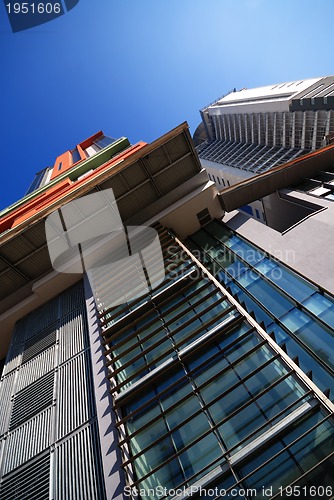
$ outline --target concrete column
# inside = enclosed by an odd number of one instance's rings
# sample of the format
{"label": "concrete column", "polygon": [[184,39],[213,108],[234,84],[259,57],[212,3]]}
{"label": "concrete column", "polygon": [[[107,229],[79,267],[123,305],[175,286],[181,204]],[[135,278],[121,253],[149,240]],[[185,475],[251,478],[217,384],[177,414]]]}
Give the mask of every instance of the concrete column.
{"label": "concrete column", "polygon": [[303,114],[302,123],[302,127],[301,144],[301,148],[304,149],[305,147],[306,128],[307,118],[307,111],[304,111]]}
{"label": "concrete column", "polygon": [[292,123],[291,140],[291,148],[294,148],[295,146],[295,142],[296,124],[296,112],[293,112],[292,115]]}
{"label": "concrete column", "polygon": [[315,150],[316,148],[317,137],[318,123],[318,111],[316,111],[314,115],[314,124],[312,140],[312,150]]}
{"label": "concrete column", "polygon": [[109,391],[108,369],[105,366],[105,360],[97,318],[97,310],[87,275],[84,275],[84,282],[87,316],[92,362],[94,386],[95,390],[96,404],[103,470],[106,492],[108,500],[124,500],[124,495],[125,479],[123,470],[121,466],[122,462],[121,451],[117,445],[119,440],[117,430],[115,426],[115,417],[112,408],[112,397]]}

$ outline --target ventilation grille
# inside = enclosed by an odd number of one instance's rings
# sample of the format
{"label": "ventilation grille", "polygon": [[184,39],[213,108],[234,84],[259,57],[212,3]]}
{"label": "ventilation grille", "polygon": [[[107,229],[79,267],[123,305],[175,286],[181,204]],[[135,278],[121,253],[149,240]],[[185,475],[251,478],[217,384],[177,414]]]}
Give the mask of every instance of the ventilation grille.
{"label": "ventilation grille", "polygon": [[26,317],[24,322],[25,336],[26,340],[32,337],[43,330],[44,330],[56,322],[58,318],[59,308],[58,301],[60,300],[57,298],[51,301],[38,309],[32,312]]}
{"label": "ventilation grille", "polygon": [[16,369],[21,360],[22,344],[24,337],[24,331],[23,324],[22,320],[17,323],[13,333],[10,347],[7,356],[3,372],[3,375],[5,375]]}
{"label": "ventilation grille", "polygon": [[198,213],[197,212],[197,217],[201,225],[202,226],[203,226],[211,221],[212,219],[208,209],[206,208]]}
{"label": "ventilation grille", "polygon": [[51,407],[40,413],[29,420],[9,433],[6,440],[5,451],[6,458],[3,464],[4,469],[3,473],[5,474],[18,467],[43,451],[50,445],[50,433],[53,412],[53,408]]}
{"label": "ventilation grille", "polygon": [[91,416],[95,413],[94,410],[92,396],[93,392],[91,374],[89,352],[85,352],[80,354],[59,368],[59,391],[57,399],[57,413],[58,429],[57,438],[60,439],[70,432],[74,430],[84,423],[88,421]]}
{"label": "ventilation grille", "polygon": [[52,327],[43,331],[39,333],[35,336],[27,341],[24,346],[24,350],[23,354],[22,363],[24,363],[53,345],[56,341],[56,328]]}
{"label": "ventilation grille", "polygon": [[52,404],[53,400],[53,392],[54,372],[50,373],[29,386],[16,395],[14,401],[10,424],[10,430],[28,419],[48,406]]}
{"label": "ventilation grille", "polygon": [[60,443],[56,448],[56,469],[55,473],[56,483],[56,491],[55,500],[60,500],[97,499],[102,500],[106,498],[102,482],[101,473],[102,467],[100,461],[96,458],[100,456],[97,426],[96,421],[90,425],[86,426],[77,433]]}
{"label": "ventilation grille", "polygon": [[4,477],[0,485],[0,496],[1,500],[49,500],[49,484],[50,462],[50,455],[45,453],[42,457],[30,464],[14,471],[16,472]]}
{"label": "ventilation grille", "polygon": [[42,377],[54,369],[55,361],[55,345],[52,348],[42,352],[34,358],[25,363],[23,366],[21,366],[18,372],[18,379],[16,388],[16,392],[18,392]]}
{"label": "ventilation grille", "polygon": [[86,317],[84,307],[69,314],[65,317],[61,319],[59,334],[59,363],[61,364],[67,360],[72,359],[77,354],[85,349],[89,344],[88,334],[86,324]]}
{"label": "ventilation grille", "polygon": [[8,430],[8,426],[10,407],[12,403],[11,397],[13,393],[14,388],[15,372],[3,378],[3,379],[0,383],[0,435],[4,434]]}
{"label": "ventilation grille", "polygon": [[80,281],[69,289],[63,292],[60,298],[61,309],[61,313],[63,316],[74,310],[78,309],[80,307],[85,303],[84,292],[83,282]]}

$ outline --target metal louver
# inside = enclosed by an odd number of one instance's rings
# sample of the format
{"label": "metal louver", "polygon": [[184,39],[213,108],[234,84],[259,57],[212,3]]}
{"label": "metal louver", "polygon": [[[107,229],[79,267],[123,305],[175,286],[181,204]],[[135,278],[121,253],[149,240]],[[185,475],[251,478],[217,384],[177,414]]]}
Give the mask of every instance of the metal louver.
{"label": "metal louver", "polygon": [[51,372],[24,389],[15,396],[10,424],[10,429],[12,429],[16,426],[25,421],[48,406],[52,404],[53,400],[53,394],[54,372]]}
{"label": "metal louver", "polygon": [[0,486],[0,496],[1,500],[49,500],[49,485],[50,463],[50,454],[44,454],[35,460],[15,470],[14,472],[4,476]]}

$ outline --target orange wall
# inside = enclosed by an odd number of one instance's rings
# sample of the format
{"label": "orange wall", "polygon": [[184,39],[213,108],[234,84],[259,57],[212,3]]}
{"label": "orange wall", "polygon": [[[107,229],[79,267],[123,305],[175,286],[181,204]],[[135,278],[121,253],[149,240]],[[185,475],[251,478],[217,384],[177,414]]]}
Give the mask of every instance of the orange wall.
{"label": "orange wall", "polygon": [[[64,179],[37,196],[31,199],[4,217],[0,221],[0,234],[5,231],[21,223],[58,200],[70,192],[71,190],[81,186],[88,182],[99,173],[107,169],[114,163],[118,163],[120,159],[125,159],[145,147],[147,143],[140,141],[140,142],[128,148],[124,152],[117,155],[108,162],[98,167],[92,172],[79,181],[72,181],[68,178]],[[64,155],[60,155],[59,159]]]}
{"label": "orange wall", "polygon": [[57,157],[52,171],[51,180],[64,173],[75,164],[77,164],[82,160],[86,159],[86,155],[84,150],[92,144],[94,140],[95,140],[104,133],[101,130],[95,134],[91,136],[84,141],[77,145],[78,151],[82,159],[74,163],[73,162],[72,154],[70,150],[67,151],[61,155]]}

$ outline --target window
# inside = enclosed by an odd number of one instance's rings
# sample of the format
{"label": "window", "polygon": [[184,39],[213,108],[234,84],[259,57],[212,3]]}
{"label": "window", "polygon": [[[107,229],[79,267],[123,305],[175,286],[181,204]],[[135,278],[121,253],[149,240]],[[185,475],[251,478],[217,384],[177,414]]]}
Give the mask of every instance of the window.
{"label": "window", "polygon": [[73,164],[81,160],[81,157],[77,148],[76,148],[71,151],[72,155],[72,162]]}
{"label": "window", "polygon": [[251,206],[249,205],[245,205],[240,207],[240,210],[252,216],[253,216],[253,210]]}
{"label": "window", "polygon": [[101,150],[102,149],[113,143],[117,139],[112,138],[108,136],[101,136],[101,137],[94,141],[94,144],[98,146]]}
{"label": "window", "polygon": [[198,219],[201,225],[202,226],[211,221],[212,219],[208,209],[206,207],[205,209],[198,213],[197,216]]}
{"label": "window", "polygon": [[[292,357],[297,356],[306,372],[312,368],[313,376],[322,390],[330,386],[329,380],[333,380],[334,365],[332,361],[334,354],[332,347],[334,335],[334,300],[332,296],[320,292],[317,287],[276,260],[269,257],[264,253],[237,235],[223,224],[215,220],[190,237],[190,245],[194,249],[201,249],[203,262],[217,279],[229,287],[231,292],[238,301],[244,303],[247,310],[253,313],[258,322],[263,321],[268,332],[275,330],[274,319],[278,319],[287,338],[283,339],[279,336],[280,342],[286,344],[288,354]],[[296,341],[299,345],[297,350]]]}
{"label": "window", "polygon": [[58,165],[58,170],[59,172],[62,168],[62,163],[61,161]]}
{"label": "window", "polygon": [[46,184],[49,172],[50,172],[50,168],[47,167],[36,174],[35,179],[34,179],[26,193],[25,192],[26,195],[41,187]]}

